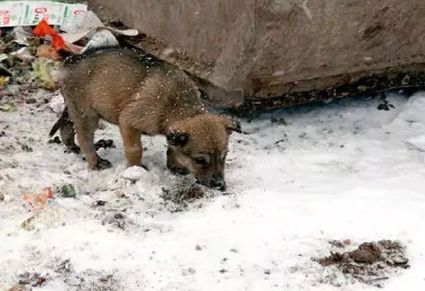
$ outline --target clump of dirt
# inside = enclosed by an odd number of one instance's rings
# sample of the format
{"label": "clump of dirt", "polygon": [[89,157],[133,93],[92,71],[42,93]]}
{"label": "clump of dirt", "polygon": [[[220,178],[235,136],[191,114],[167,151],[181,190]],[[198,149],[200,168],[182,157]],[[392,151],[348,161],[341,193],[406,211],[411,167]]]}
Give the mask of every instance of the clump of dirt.
{"label": "clump of dirt", "polygon": [[74,271],[72,265],[70,261],[70,259],[66,259],[59,264],[55,270],[55,272],[62,274],[68,274],[73,272]]}
{"label": "clump of dirt", "polygon": [[100,139],[95,143],[95,147],[97,151],[98,150],[101,148],[107,149],[108,148],[115,148],[115,146],[113,140],[109,139]]}
{"label": "clump of dirt", "polygon": [[54,271],[57,279],[59,279],[74,290],[93,290],[98,291],[119,290],[123,290],[123,289],[119,282],[118,278],[112,273],[102,273],[89,270],[82,272],[76,272],[70,260],[66,259],[57,266]]}
{"label": "clump of dirt", "polygon": [[380,99],[381,103],[378,105],[377,109],[383,111],[381,110],[388,111],[395,108],[395,106],[394,105],[389,103],[387,99],[385,94],[383,93],[382,92]]}
{"label": "clump of dirt", "polygon": [[125,230],[128,222],[126,217],[124,213],[120,212],[116,212],[108,216],[102,220],[102,224],[105,225],[105,224],[109,224],[118,228],[122,230]]}
{"label": "clump of dirt", "polygon": [[170,188],[162,188],[162,199],[164,199],[166,205],[171,203],[171,205],[168,205],[172,212],[182,211],[188,207],[191,204],[197,201],[202,198],[206,197],[207,193],[204,191],[203,187],[197,184],[185,185],[187,184],[179,184],[174,187]]}
{"label": "clump of dirt", "polygon": [[185,188],[179,189],[179,193],[175,196],[178,198],[185,201],[193,201],[201,198],[205,196],[205,192],[202,190],[200,186],[196,185],[192,185],[192,186]]}
{"label": "clump of dirt", "polygon": [[38,273],[31,273],[27,272],[19,275],[19,280],[18,285],[23,286],[40,287],[44,285],[46,281],[46,277],[41,275]]}
{"label": "clump of dirt", "polygon": [[[389,277],[397,268],[401,268],[405,269],[409,267],[407,258],[405,254],[405,248],[400,242],[388,240],[383,240],[376,242],[367,242],[363,243],[356,249],[344,252],[331,252],[329,256],[321,258],[312,258],[324,267],[334,266],[344,274],[365,283],[381,287],[381,282]],[[339,243],[331,242],[331,244],[339,248],[344,248],[348,245],[343,242]]]}

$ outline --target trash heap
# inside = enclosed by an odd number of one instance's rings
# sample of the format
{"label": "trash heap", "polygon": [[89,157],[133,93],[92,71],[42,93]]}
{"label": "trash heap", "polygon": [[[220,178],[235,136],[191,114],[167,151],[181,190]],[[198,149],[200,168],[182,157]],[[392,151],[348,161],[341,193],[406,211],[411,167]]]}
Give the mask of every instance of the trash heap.
{"label": "trash heap", "polygon": [[20,103],[30,103],[35,101],[28,97],[38,90],[42,89],[55,92],[58,88],[59,74],[63,61],[67,56],[83,54],[91,50],[100,48],[118,46],[118,38],[138,36],[138,31],[133,29],[120,30],[113,27],[104,25],[97,15],[89,10],[85,3],[75,3],[75,1],[25,1],[0,1],[0,67],[0,112],[16,111],[16,106]]}

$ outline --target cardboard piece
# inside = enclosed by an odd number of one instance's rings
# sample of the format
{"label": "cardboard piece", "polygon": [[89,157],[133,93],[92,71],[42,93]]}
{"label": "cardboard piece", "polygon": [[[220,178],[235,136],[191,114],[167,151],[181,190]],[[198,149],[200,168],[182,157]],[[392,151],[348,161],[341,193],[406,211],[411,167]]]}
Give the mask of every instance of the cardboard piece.
{"label": "cardboard piece", "polygon": [[0,27],[32,26],[37,25],[43,18],[51,25],[70,25],[76,23],[83,23],[87,10],[87,4],[69,3],[58,1],[27,1],[0,1]]}

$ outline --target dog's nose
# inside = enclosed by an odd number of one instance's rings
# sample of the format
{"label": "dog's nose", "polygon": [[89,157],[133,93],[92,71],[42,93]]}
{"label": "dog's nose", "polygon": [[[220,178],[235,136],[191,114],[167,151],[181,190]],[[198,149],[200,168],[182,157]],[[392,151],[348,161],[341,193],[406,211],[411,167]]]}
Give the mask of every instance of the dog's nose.
{"label": "dog's nose", "polygon": [[211,182],[211,187],[215,188],[221,191],[224,191],[226,188],[226,184],[223,178],[219,177],[220,178],[214,178]]}

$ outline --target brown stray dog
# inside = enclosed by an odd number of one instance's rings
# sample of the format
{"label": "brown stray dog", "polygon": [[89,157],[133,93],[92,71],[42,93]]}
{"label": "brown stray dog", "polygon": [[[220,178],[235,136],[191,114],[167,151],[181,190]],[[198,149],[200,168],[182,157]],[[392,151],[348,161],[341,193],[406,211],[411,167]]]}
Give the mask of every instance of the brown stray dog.
{"label": "brown stray dog", "polygon": [[226,117],[208,113],[200,98],[200,93],[191,79],[183,72],[170,65],[148,56],[141,56],[127,49],[106,49],[68,60],[65,65],[65,72],[60,87],[65,100],[66,109],[51,131],[51,136],[60,128],[62,141],[71,151],[79,152],[79,148],[75,143],[75,131],[82,151],[91,169],[103,169],[111,167],[110,162],[98,156],[94,143],[94,134],[100,119],[119,125],[129,166],[142,165],[142,152],[141,135],[165,135],[168,143],[167,158],[167,166],[171,171],[184,174],[191,173],[201,184],[223,190],[225,189],[224,168],[228,145],[229,134],[233,131],[240,131],[240,125]]}

